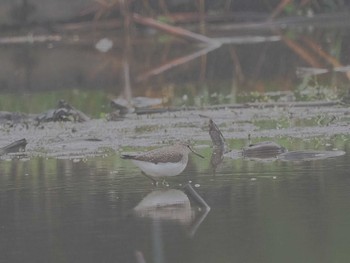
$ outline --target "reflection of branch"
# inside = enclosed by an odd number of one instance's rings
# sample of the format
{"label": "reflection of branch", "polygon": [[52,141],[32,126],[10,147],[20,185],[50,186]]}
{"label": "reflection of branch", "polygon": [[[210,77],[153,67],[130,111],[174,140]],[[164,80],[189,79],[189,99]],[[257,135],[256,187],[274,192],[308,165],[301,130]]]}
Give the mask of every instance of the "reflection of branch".
{"label": "reflection of branch", "polygon": [[119,19],[110,19],[108,20],[92,21],[88,21],[72,23],[67,23],[54,25],[54,28],[59,31],[82,31],[86,30],[88,31],[92,29],[92,28],[96,30],[102,30],[119,28],[123,25]]}
{"label": "reflection of branch", "polygon": [[135,250],[134,253],[136,260],[137,263],[146,263],[146,262],[143,252],[138,250]]}
{"label": "reflection of branch", "polygon": [[281,38],[288,47],[290,48],[303,59],[312,66],[315,67],[321,67],[321,63],[312,55],[300,45],[297,42],[290,39],[284,36],[281,36]]}
{"label": "reflection of branch", "polygon": [[256,65],[255,67],[253,77],[254,75],[255,80],[258,79],[259,74],[260,75],[262,67],[263,67],[263,62],[264,62],[266,58],[266,54],[269,47],[269,43],[265,43],[261,51],[260,55],[257,59]]}
{"label": "reflection of branch", "polygon": [[[308,63],[314,68],[322,68],[322,65],[312,53],[304,48],[296,42],[286,37],[282,36],[281,37],[281,38],[288,47],[290,48],[304,60]],[[336,58],[330,55],[323,50],[321,46],[316,43],[311,39],[306,37],[303,37],[303,42],[307,44],[307,46],[311,48],[311,50],[324,59],[329,63],[335,67],[341,67],[342,65]],[[349,80],[350,78],[350,72],[346,72],[346,75]]]}
{"label": "reflection of branch", "polygon": [[274,10],[270,16],[268,20],[271,20],[277,16],[282,12],[286,5],[287,5],[293,0],[281,0],[281,1],[278,5]]}
{"label": "reflection of branch", "polygon": [[217,49],[219,47],[216,45],[212,45],[210,46],[185,56],[169,61],[162,65],[149,71],[142,74],[136,78],[136,81],[139,82],[143,81],[153,76],[157,75],[174,67],[188,62],[198,57],[206,54],[213,50]]}
{"label": "reflection of branch", "polygon": [[190,227],[189,233],[190,237],[193,237],[196,232],[201,224],[204,220],[210,211],[210,207],[209,209],[203,209],[202,213],[198,216],[196,217],[194,222],[192,224],[191,229]]}
{"label": "reflection of branch", "polygon": [[151,18],[144,17],[138,14],[133,14],[133,18],[135,22],[144,25],[160,30],[164,31],[172,35],[183,37],[192,40],[194,40],[210,44],[217,43],[216,41],[210,38],[200,34],[194,33],[185,29],[178,27],[172,26],[155,20]]}
{"label": "reflection of branch", "polygon": [[153,15],[155,13],[151,6],[149,2],[149,0],[142,0],[143,8],[144,11],[146,11],[146,13]]}
{"label": "reflection of branch", "polygon": [[237,79],[237,83],[240,84],[244,81],[245,78],[243,73],[240,61],[235,48],[236,47],[232,46],[231,47],[229,50],[229,52],[231,56],[231,58],[234,64],[234,68]]}
{"label": "reflection of branch", "polygon": [[127,55],[123,58],[123,70],[124,88],[124,94],[126,98],[130,103],[132,96],[130,80],[130,72],[129,59]]}
{"label": "reflection of branch", "polygon": [[169,13],[169,11],[166,4],[164,0],[159,0],[158,3],[160,6],[160,7],[165,14],[167,17]]}
{"label": "reflection of branch", "polygon": [[182,37],[191,40],[202,42],[208,44],[209,46],[193,53],[170,61],[137,77],[137,82],[143,81],[147,79],[152,76],[157,75],[174,67],[188,62],[200,56],[204,55],[213,50],[221,46],[220,42],[214,39],[187,30],[183,28],[177,27],[160,22],[155,20],[151,18],[144,17],[138,14],[133,14],[133,18],[135,22],[144,25],[160,30],[172,35]]}
{"label": "reflection of branch", "polygon": [[186,184],[184,187],[185,192],[192,197],[197,204],[203,208],[210,210],[210,207],[200,195],[195,191],[191,185],[192,184]]}
{"label": "reflection of branch", "polygon": [[130,36],[131,24],[129,8],[128,3],[124,1],[121,1],[121,8],[124,18],[124,29],[126,33],[124,45],[123,69],[124,89],[124,95],[129,103],[130,103],[132,96],[132,92],[130,78],[130,65],[129,63],[131,55],[132,50],[131,49],[132,46],[130,42],[131,42]]}
{"label": "reflection of branch", "polygon": [[321,46],[314,42],[315,41],[307,37],[303,37],[303,41],[315,52],[335,67],[339,67],[342,66],[340,62],[334,57],[330,55],[323,50]]}
{"label": "reflection of branch", "polygon": [[[307,44],[318,54],[331,64],[333,65],[334,69],[338,68],[342,68],[343,66],[339,61],[338,59],[325,52],[320,46],[311,39],[304,36],[303,41]],[[350,81],[350,73],[349,71],[345,71],[346,78],[347,77]]]}
{"label": "reflection of branch", "polygon": [[207,63],[207,56],[206,54],[201,57],[200,70],[199,79],[200,83],[204,84],[206,75]]}
{"label": "reflection of branch", "polygon": [[36,36],[29,34],[25,36],[1,37],[0,38],[0,44],[9,44],[28,43],[32,43],[36,42],[40,43],[45,42],[58,42],[62,40],[62,37],[59,35],[38,35]]}
{"label": "reflection of branch", "polygon": [[205,1],[203,0],[199,0],[198,3],[199,19],[200,32],[203,34],[205,34],[206,30],[205,17]]}
{"label": "reflection of branch", "polygon": [[306,5],[311,1],[309,0],[302,0],[300,4],[301,8],[302,7]]}
{"label": "reflection of branch", "polygon": [[345,73],[349,80],[350,78],[350,65],[348,66],[334,67],[333,69],[319,68],[305,67],[301,67],[297,68],[297,75],[300,77],[310,76],[314,76],[331,72],[336,72]]}
{"label": "reflection of branch", "polygon": [[190,184],[186,184],[184,188],[185,192],[191,197],[194,199],[194,200],[203,210],[200,216],[198,216],[194,222],[192,224],[190,231],[190,236],[193,237],[193,236],[196,232],[198,228],[204,220],[210,211],[211,209],[210,207],[205,201],[193,188]]}

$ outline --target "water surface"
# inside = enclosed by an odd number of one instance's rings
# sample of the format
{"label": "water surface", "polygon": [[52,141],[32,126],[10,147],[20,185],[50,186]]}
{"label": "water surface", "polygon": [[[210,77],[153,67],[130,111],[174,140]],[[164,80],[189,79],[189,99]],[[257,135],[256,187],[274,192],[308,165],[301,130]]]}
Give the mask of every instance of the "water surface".
{"label": "water surface", "polygon": [[[265,162],[226,158],[213,175],[208,158],[204,160],[192,156],[189,165],[183,174],[168,180],[170,187],[164,190],[174,189],[189,198],[184,205],[163,208],[138,214],[133,213],[133,208],[153,192],[162,189],[153,187],[148,179],[142,176],[138,168],[114,155],[92,158],[80,161],[37,158],[26,160],[0,161],[0,232],[1,262],[205,262],[348,262],[350,258],[349,250],[350,236],[350,179],[348,175],[350,155],[340,157],[314,161],[288,162],[279,161]],[[210,211],[206,214],[182,188],[188,181],[210,207]],[[208,155],[211,148],[204,148],[200,151]],[[349,147],[347,143],[338,149],[347,151]],[[177,198],[170,194],[168,202]]]}
{"label": "water surface", "polygon": [[[267,28],[235,28],[229,25],[207,25],[207,35],[225,42],[217,49],[160,72],[165,67],[207,47],[140,28],[130,39],[120,32],[90,32],[86,35],[62,35],[63,40],[34,43],[0,44],[0,111],[39,113],[55,107],[62,98],[95,119],[85,123],[47,123],[43,124],[2,122],[0,132],[2,145],[24,137],[29,141],[25,158],[0,158],[0,262],[192,262],[251,262],[346,263],[350,261],[350,200],[348,110],[345,105],[291,107],[289,103],[297,101],[348,101],[350,25],[341,19],[321,23],[299,24],[287,23]],[[231,148],[241,149],[249,132],[256,142],[264,137],[277,142],[291,151],[310,150],[339,150],[347,153],[334,158],[293,162],[278,160],[251,160],[227,157],[214,171],[210,163],[211,151],[206,121],[200,115],[209,114],[222,130]],[[120,150],[143,150],[180,139],[189,139],[199,145],[198,150],[207,158],[203,160],[192,157],[186,170],[180,175],[169,180],[170,188],[154,188],[132,163],[119,158]],[[162,99],[161,107],[176,106],[197,106],[197,110],[141,116],[132,113],[112,123],[103,119],[110,112],[109,101],[118,97],[130,100],[138,96]],[[285,107],[250,108],[246,107],[205,110],[201,106],[230,104],[247,102],[282,102]],[[210,208],[201,207],[183,187],[189,182]],[[97,50],[94,45],[102,38],[113,40],[113,48],[104,53]],[[155,195],[160,203],[152,209],[138,209],[154,201]]]}

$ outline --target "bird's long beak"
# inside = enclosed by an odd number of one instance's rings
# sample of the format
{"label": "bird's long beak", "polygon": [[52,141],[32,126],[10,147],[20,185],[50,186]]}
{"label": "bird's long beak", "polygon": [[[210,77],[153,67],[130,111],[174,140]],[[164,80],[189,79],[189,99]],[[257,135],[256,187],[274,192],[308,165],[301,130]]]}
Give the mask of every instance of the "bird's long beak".
{"label": "bird's long beak", "polygon": [[193,151],[195,150],[191,148],[193,147],[188,146],[188,147],[191,151],[192,152],[196,155],[202,158],[206,158],[205,157],[201,155],[195,151]]}

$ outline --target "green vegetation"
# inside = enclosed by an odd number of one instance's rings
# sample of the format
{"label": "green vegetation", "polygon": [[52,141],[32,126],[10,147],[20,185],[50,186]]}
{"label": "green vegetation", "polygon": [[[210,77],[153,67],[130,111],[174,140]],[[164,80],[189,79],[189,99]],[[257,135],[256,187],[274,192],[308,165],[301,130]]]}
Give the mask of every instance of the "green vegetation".
{"label": "green vegetation", "polygon": [[59,100],[64,99],[76,108],[93,117],[98,118],[104,113],[110,111],[109,104],[108,94],[100,90],[86,91],[75,89],[68,89],[64,90],[54,91],[28,94],[9,93],[0,95],[0,109],[4,111],[30,113],[40,113],[56,107]]}

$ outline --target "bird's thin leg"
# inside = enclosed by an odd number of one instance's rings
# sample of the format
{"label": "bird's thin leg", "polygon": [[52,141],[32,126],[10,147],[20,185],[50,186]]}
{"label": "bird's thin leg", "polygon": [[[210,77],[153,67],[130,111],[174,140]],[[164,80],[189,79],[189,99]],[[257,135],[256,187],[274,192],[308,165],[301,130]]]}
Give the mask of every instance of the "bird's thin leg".
{"label": "bird's thin leg", "polygon": [[162,184],[163,186],[168,187],[169,187],[169,184],[165,181],[167,180],[163,179]]}
{"label": "bird's thin leg", "polygon": [[146,177],[151,180],[153,185],[156,186],[158,186],[158,182],[152,177],[148,175],[142,171],[141,173]]}

